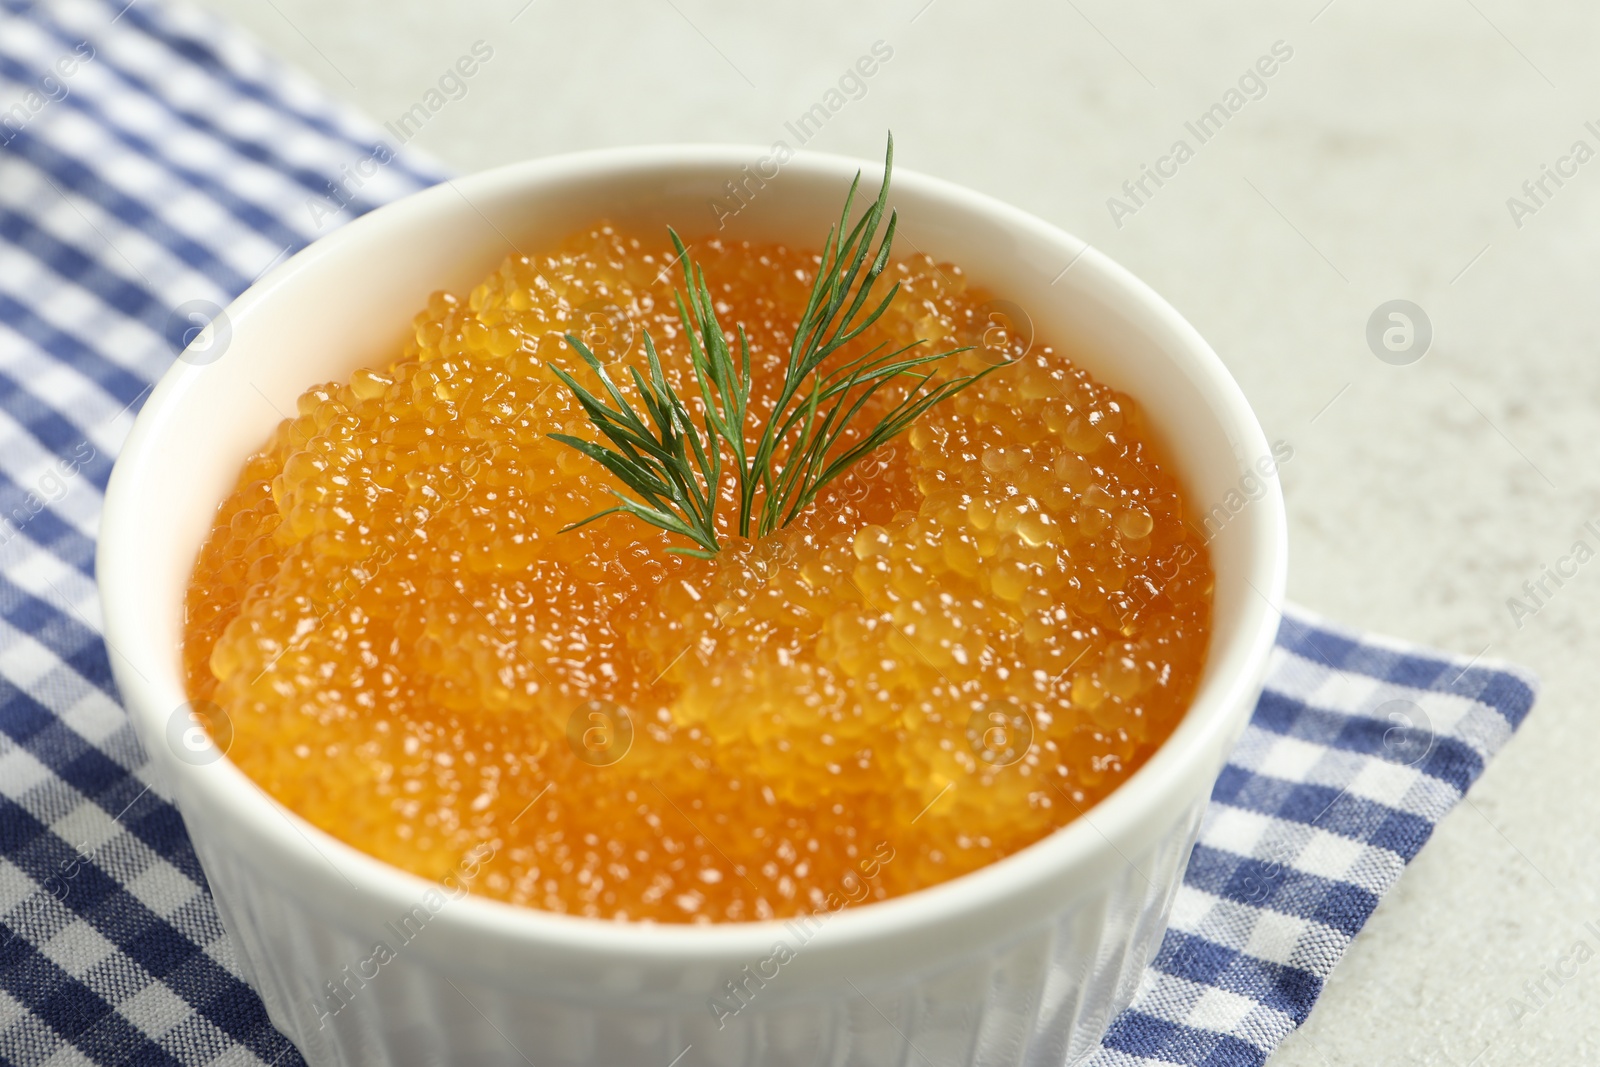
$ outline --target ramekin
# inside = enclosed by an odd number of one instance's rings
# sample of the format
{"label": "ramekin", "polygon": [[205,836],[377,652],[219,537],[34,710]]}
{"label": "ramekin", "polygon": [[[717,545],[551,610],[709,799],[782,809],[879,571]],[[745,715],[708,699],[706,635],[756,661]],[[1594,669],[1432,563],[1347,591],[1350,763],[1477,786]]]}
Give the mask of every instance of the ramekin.
{"label": "ramekin", "polygon": [[[199,348],[169,370],[144,407],[116,465],[106,497],[97,565],[112,665],[135,728],[187,825],[229,934],[272,1019],[315,1065],[529,1063],[540,1065],[1065,1064],[1087,1054],[1132,995],[1160,937],[1213,781],[1255,703],[1278,622],[1286,561],[1285,518],[1266,440],[1238,386],[1198,333],[1146,285],[1086,243],[1010,205],[933,178],[898,169],[892,199],[902,218],[898,248],[961,264],[971,278],[1026,311],[1037,334],[1142,403],[1208,533],[1216,578],[1214,634],[1193,707],[1167,742],[1115,792],[1069,826],[999,862],[931,889],[834,913],[806,934],[784,922],[683,926],[622,924],[566,917],[448,891],[352,849],[278,805],[187,726],[180,658],[184,587],[214,512],[242,465],[308,386],[391,360],[431,290],[466,291],[514,249],[536,252],[595,218],[677,228],[688,240],[712,233],[813,244],[830,223],[856,170],[872,188],[881,165],[810,153],[778,163],[762,148],[688,145],[607,150],[526,162],[446,183],[370,213],[308,247],[237,298]],[[770,964],[781,942],[793,958]]]}

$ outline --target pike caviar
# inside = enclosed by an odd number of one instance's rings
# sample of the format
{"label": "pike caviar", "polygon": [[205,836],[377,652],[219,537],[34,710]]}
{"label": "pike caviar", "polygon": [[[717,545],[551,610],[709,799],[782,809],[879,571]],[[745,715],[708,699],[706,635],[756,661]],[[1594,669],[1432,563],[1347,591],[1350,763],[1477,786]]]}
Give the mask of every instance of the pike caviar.
{"label": "pike caviar", "polygon": [[[794,523],[757,542],[734,536],[732,480],[722,491],[723,551],[708,561],[667,552],[688,542],[619,513],[566,533],[561,529],[612,505],[615,480],[594,461],[546,435],[597,433],[545,364],[554,361],[598,393],[598,381],[560,338],[578,332],[624,382],[649,329],[679,395],[697,398],[672,292],[681,281],[666,240],[599,224],[539,258],[510,257],[466,298],[434,293],[397,361],[306,391],[222,504],[188,587],[184,658],[191,705],[240,768],[292,811],[361,850],[428,878],[467,877],[473,892],[550,911],[627,920],[699,922],[778,918],[903,894],[982,867],[1064,826],[1118,785],[1167,737],[1188,706],[1207,652],[1212,585],[1208,554],[1129,397],[1105,387],[1009,319],[954,266],[919,256],[890,265],[902,291],[861,343],[978,345],[939,364],[945,374],[1007,364],[929,413],[828,488]],[[726,328],[742,323],[752,350],[752,425],[764,422],[819,257],[793,248],[708,241],[695,245]],[[901,385],[878,395],[854,425],[875,423]]]}

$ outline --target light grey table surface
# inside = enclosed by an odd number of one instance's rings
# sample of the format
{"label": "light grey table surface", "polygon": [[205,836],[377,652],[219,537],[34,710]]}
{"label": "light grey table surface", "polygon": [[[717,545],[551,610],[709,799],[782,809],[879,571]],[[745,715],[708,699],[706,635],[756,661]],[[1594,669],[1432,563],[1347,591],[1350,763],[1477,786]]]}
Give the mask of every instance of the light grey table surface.
{"label": "light grey table surface", "polygon": [[[810,108],[878,40],[894,54],[807,146],[873,158],[892,127],[901,164],[988,192],[1081,235],[1146,279],[1197,326],[1237,377],[1271,438],[1291,441],[1295,457],[1282,469],[1291,529],[1290,597],[1341,622],[1533,668],[1544,680],[1537,710],[1417,859],[1350,948],[1306,1025],[1272,1058],[1273,1065],[1600,1063],[1600,967],[1567,954],[1600,918],[1596,706],[1600,562],[1580,568],[1532,617],[1515,618],[1507,600],[1568,554],[1600,502],[1600,352],[1600,159],[1563,163],[1578,139],[1600,153],[1600,6],[1569,0],[1523,5],[1506,0],[1294,0],[1193,4],[1080,0],[983,4],[968,0],[759,5],[700,0],[636,0],[586,5],[502,0],[446,5],[426,0],[207,0],[341,98],[383,122],[401,117],[478,40],[494,50],[461,97],[432,115],[413,143],[459,171],[589,147],[691,140],[796,143],[782,125]],[[1292,54],[1235,115],[1132,214],[1115,220],[1107,201],[1185,132],[1279,41]],[[1402,297],[1423,307],[1435,333],[1430,351],[1413,365],[1388,365],[1369,351],[1365,323],[1379,304]],[[1532,199],[1522,189],[1548,166],[1576,172]],[[1523,987],[1557,966],[1570,975],[1535,1001]]]}

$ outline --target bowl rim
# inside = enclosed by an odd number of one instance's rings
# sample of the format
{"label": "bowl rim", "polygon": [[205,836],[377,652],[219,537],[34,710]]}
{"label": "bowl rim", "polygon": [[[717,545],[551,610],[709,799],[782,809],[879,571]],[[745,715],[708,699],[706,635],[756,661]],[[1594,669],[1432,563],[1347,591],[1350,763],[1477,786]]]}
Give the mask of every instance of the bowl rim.
{"label": "bowl rim", "polygon": [[[1276,635],[1286,577],[1288,528],[1278,479],[1266,478],[1266,493],[1234,518],[1263,549],[1249,560],[1247,579],[1259,595],[1245,610],[1231,640],[1246,647],[1231,674],[1207,684],[1169,737],[1134,773],[1077,819],[1005,858],[937,885],[834,912],[806,949],[845,948],[942,925],[1109,864],[1132,863],[1120,846],[1143,837],[1178,787],[1207,770],[1213,753],[1236,737],[1248,715]],[[205,368],[178,361],[163,375],[126,440],[107,486],[96,563],[109,654],[130,716],[146,746],[168,773],[185,777],[178,794],[198,796],[253,836],[253,845],[304,872],[324,871],[323,894],[345,894],[341,879],[365,902],[407,907],[440,884],[392,866],[309,824],[268,795],[228,759],[197,767],[161,754],[161,708],[180,706],[187,698],[176,663],[130,663],[117,649],[140,624],[138,599],[121,592],[139,562],[119,532],[140,522],[138,484],[153,476],[143,456],[167,425],[166,413],[207,373],[229,365],[226,359]],[[270,307],[278,288],[309,265],[383,229],[400,227],[444,198],[474,201],[508,189],[537,187],[599,173],[673,167],[738,166],[771,154],[767,147],[736,144],[675,143],[599,149],[517,162],[444,182],[371,211],[308,245],[251,286],[224,309],[236,330]],[[697,924],[622,922],[553,913],[469,893],[433,916],[430,926],[615,961],[716,962],[757,960],[765,956],[793,919]],[[1180,343],[1167,348],[1172,359],[1189,362],[1217,396],[1240,461],[1269,452],[1264,433],[1238,385],[1194,327],[1144,282],[1091,245],[1044,220],[987,195],[907,168],[896,167],[896,190],[915,188],[951,210],[1021,227],[1077,250],[1074,266],[1097,272]],[[783,165],[786,173],[816,172],[831,178],[873,173],[873,161],[802,150]],[[1207,657],[1216,655],[1216,631]]]}

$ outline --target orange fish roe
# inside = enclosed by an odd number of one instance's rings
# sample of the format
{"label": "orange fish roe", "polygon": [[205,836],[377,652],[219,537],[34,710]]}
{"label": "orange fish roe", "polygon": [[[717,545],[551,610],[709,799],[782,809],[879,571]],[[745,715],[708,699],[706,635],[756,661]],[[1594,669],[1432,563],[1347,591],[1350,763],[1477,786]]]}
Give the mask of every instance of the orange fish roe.
{"label": "orange fish roe", "polygon": [[[188,587],[185,661],[190,698],[241,769],[294,812],[359,849],[428,878],[444,878],[470,854],[484,855],[473,891],[550,911],[620,919],[702,923],[783,917],[928,887],[1001,858],[1064,826],[1122,782],[1167,737],[1188,706],[1207,652],[1212,580],[1206,547],[1142,428],[1138,406],[992,314],[995,305],[953,266],[917,256],[890,266],[902,293],[861,343],[988,346],[942,361],[946,373],[1012,362],[933,410],[828,488],[795,523],[756,543],[732,535],[733,481],[723,487],[723,551],[711,561],[666,552],[687,542],[622,514],[562,534],[561,529],[613,504],[611,475],[547,433],[597,434],[547,360],[598,392],[598,381],[560,338],[580,332],[604,362],[643,364],[640,330],[651,331],[679,395],[697,397],[671,291],[679,277],[667,241],[600,225],[539,258],[511,257],[464,301],[435,293],[396,363],[307,391],[224,501]],[[807,251],[709,240],[695,245],[725,324],[743,323],[753,350],[753,426],[765,418],[819,257]],[[870,426],[901,387],[883,391],[855,421]]]}

